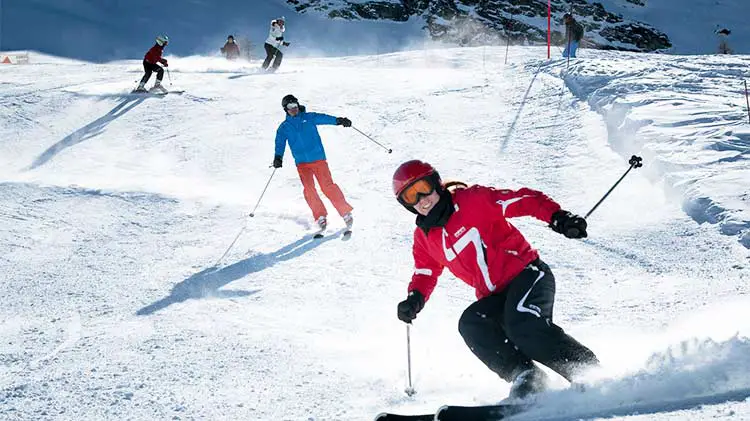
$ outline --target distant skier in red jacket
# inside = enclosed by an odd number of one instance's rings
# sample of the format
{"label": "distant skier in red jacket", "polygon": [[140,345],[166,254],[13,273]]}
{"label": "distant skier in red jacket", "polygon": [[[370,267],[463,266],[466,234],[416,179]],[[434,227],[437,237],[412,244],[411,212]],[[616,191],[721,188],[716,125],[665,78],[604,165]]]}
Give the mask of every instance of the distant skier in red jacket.
{"label": "distant skier in red jacket", "polygon": [[143,65],[145,73],[134,92],[146,92],[145,85],[150,78],[153,72],[157,72],[156,82],[150,91],[159,91],[166,92],[166,90],[161,84],[164,73],[164,69],[156,63],[162,63],[164,67],[168,67],[168,63],[166,59],[162,58],[163,50],[168,44],[169,40],[168,35],[159,35],[156,39],[156,44],[144,55]]}
{"label": "distant skier in red jacket", "polygon": [[547,382],[546,375],[533,361],[544,364],[571,382],[583,369],[599,364],[595,354],[566,333],[552,322],[555,287],[555,280],[551,271],[519,231],[509,222],[508,218],[531,216],[548,223],[553,230],[570,238],[582,238],[587,236],[585,219],[564,210],[554,201],[540,192],[526,188],[516,190],[498,189],[476,185],[469,187],[462,183],[443,184],[437,171],[424,161],[405,161],[393,175],[393,190],[399,202],[407,209],[417,215],[413,247],[415,270],[408,288],[408,298],[398,304],[398,319],[410,324],[430,297],[444,268],[448,268],[454,275],[474,288],[477,300],[464,311],[459,321],[459,331],[471,351],[494,372],[512,384],[510,398],[520,398],[545,390]]}

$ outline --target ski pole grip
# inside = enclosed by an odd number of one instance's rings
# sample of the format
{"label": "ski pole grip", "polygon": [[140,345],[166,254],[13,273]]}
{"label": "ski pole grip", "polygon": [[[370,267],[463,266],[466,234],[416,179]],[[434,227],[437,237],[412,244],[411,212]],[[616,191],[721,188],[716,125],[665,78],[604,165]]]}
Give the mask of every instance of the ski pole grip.
{"label": "ski pole grip", "polygon": [[634,168],[638,168],[642,167],[642,158],[635,155],[632,155],[629,161],[629,164]]}

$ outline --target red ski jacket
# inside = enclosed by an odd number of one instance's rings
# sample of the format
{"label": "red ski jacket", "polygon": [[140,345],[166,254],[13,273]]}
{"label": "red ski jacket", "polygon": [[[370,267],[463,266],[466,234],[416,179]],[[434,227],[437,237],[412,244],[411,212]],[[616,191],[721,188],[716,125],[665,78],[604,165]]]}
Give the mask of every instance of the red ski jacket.
{"label": "red ski jacket", "polygon": [[156,44],[144,55],[144,60],[152,64],[156,64],[159,62],[166,65],[167,61],[162,58],[163,48],[165,47]]}
{"label": "red ski jacket", "polygon": [[415,228],[413,250],[415,269],[408,291],[417,290],[428,300],[437,283],[437,279],[446,267],[457,277],[474,288],[477,300],[500,292],[531,262],[538,258],[538,254],[507,218],[531,216],[550,224],[552,214],[560,209],[560,205],[539,191],[525,188],[516,191],[502,190],[481,186],[473,186],[452,192],[455,211],[449,218],[444,227],[432,227],[427,234],[419,227]]}

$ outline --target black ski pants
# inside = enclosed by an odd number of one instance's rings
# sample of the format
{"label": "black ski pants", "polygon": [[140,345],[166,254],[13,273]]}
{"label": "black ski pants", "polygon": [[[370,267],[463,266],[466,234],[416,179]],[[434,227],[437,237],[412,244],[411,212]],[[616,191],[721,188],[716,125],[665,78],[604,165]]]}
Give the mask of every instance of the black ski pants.
{"label": "black ski pants", "polygon": [[157,72],[157,80],[162,81],[164,73],[164,69],[160,66],[156,64],[150,63],[144,60],[143,65],[145,73],[141,80],[143,84],[147,83],[151,76],[153,72]]}
{"label": "black ski pants", "polygon": [[599,364],[593,352],[570,336],[552,322],[555,287],[555,279],[549,267],[538,258],[526,267],[503,291],[476,301],[464,311],[459,321],[459,331],[472,352],[489,368],[507,381],[512,382],[518,373],[533,366],[533,360],[543,364],[570,381],[584,368]]}
{"label": "black ski pants", "polygon": [[273,59],[272,69],[275,70],[279,68],[283,57],[283,53],[276,47],[268,43],[264,43],[264,48],[266,53],[266,57],[263,63],[262,68],[267,70]]}

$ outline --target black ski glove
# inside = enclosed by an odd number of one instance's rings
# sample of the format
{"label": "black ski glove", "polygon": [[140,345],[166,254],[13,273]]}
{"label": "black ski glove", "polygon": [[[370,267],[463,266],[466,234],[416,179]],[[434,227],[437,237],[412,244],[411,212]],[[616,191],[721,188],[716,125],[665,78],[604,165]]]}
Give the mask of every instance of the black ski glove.
{"label": "black ski glove", "polygon": [[557,210],[552,216],[550,226],[554,231],[562,234],[569,238],[583,238],[587,237],[587,223],[585,219],[579,216],[563,210]]}
{"label": "black ski glove", "polygon": [[287,47],[291,44],[288,42],[283,42],[282,45],[286,47]]}
{"label": "black ski glove", "polygon": [[275,155],[273,162],[273,167],[276,168],[281,168],[282,166],[282,157],[278,155]]}
{"label": "black ski glove", "polygon": [[338,125],[342,125],[345,127],[351,127],[352,123],[348,118],[344,117],[337,117],[336,120],[336,124]]}
{"label": "black ski glove", "polygon": [[399,303],[397,307],[397,315],[400,320],[406,323],[411,323],[424,306],[425,300],[423,295],[418,290],[412,290],[409,294],[406,300]]}
{"label": "black ski glove", "polygon": [[274,38],[277,40],[275,41],[283,41],[284,37],[282,36]]}

